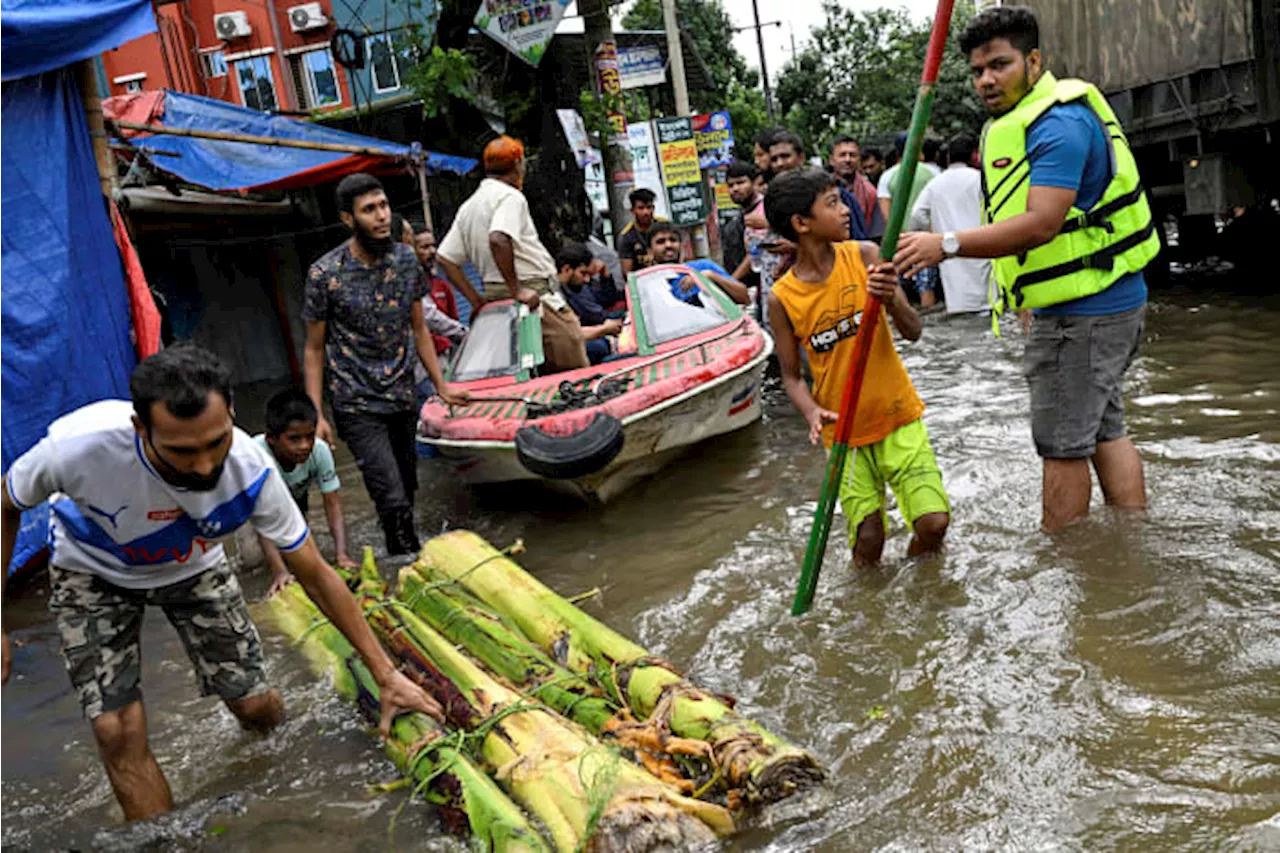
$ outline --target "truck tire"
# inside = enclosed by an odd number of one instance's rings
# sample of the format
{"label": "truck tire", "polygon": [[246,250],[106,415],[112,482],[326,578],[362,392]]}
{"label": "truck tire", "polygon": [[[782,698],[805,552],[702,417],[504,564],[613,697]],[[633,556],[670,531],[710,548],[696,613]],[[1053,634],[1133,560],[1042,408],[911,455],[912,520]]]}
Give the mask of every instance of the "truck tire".
{"label": "truck tire", "polygon": [[623,448],[625,437],[622,424],[617,418],[604,412],[597,412],[592,420],[582,429],[570,435],[551,435],[535,424],[517,430],[515,441],[517,456],[522,465],[531,472],[547,479],[574,479],[592,474],[602,469],[615,459]]}

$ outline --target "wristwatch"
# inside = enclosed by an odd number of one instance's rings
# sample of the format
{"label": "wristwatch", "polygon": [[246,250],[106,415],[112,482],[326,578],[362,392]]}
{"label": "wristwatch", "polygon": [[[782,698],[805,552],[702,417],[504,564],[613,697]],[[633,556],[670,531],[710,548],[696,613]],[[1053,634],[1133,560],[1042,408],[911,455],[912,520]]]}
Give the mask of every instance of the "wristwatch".
{"label": "wristwatch", "polygon": [[945,232],[942,237],[941,245],[945,258],[949,259],[955,257],[959,252],[961,248],[960,242],[957,236],[954,232]]}

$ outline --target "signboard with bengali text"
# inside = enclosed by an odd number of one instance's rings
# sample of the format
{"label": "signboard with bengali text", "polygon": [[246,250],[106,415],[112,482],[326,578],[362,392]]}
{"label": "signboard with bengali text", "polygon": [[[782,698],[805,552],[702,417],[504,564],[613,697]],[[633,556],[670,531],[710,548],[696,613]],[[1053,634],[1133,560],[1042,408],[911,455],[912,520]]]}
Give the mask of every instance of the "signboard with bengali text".
{"label": "signboard with bengali text", "polygon": [[655,45],[638,45],[617,49],[618,67],[622,89],[631,89],[664,84],[667,78],[665,60],[661,48]]}
{"label": "signboard with bengali text", "polygon": [[702,177],[692,123],[689,117],[655,119],[653,123],[658,146],[664,184],[671,211],[670,220],[677,225],[696,225],[702,221],[706,213],[703,196]]}
{"label": "signboard with bengali text", "polygon": [[735,161],[733,131],[728,111],[723,110],[705,114],[696,115],[691,118],[700,166],[705,169],[714,167],[731,165]]}

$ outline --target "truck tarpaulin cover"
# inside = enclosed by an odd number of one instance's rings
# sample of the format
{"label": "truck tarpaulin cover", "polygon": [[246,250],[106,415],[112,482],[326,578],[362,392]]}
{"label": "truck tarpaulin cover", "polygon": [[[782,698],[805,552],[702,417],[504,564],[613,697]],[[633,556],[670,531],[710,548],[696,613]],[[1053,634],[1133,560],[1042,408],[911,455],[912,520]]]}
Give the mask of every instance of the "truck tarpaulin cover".
{"label": "truck tarpaulin cover", "polygon": [[3,81],[15,80],[43,73],[98,55],[157,29],[151,3],[147,0],[3,0],[0,4],[0,40],[3,44]]}
{"label": "truck tarpaulin cover", "polygon": [[[370,155],[206,139],[122,129],[125,139],[145,151],[169,152],[180,156],[156,156],[153,165],[193,185],[224,191],[302,188],[335,181],[357,171],[383,172],[404,168],[416,154],[415,147],[350,133],[314,123],[265,113],[199,96],[163,90],[109,98],[102,103],[107,119],[248,136],[359,146],[383,153]],[[429,174],[445,171],[464,175],[479,165],[475,159],[423,152]]]}
{"label": "truck tarpaulin cover", "polygon": [[[0,106],[2,180],[0,186],[2,253],[0,257],[0,313],[3,467],[6,472],[15,459],[41,439],[52,420],[87,403],[106,398],[129,398],[128,380],[137,358],[130,337],[130,304],[123,271],[101,190],[80,94],[70,67],[3,84]],[[23,566],[44,547],[48,510],[26,512],[12,565]],[[5,41],[6,70],[11,43]]]}
{"label": "truck tarpaulin cover", "polygon": [[1253,56],[1251,0],[1031,0],[1025,1],[1036,13],[1040,23],[1041,45],[1050,67],[1059,77],[1081,77],[1109,93],[1248,60]]}

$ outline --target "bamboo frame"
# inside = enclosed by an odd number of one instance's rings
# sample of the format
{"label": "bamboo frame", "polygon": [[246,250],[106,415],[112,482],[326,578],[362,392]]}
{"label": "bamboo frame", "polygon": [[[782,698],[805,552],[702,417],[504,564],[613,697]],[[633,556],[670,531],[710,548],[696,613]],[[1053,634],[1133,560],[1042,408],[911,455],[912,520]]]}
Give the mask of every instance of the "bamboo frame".
{"label": "bamboo frame", "polygon": [[206,131],[152,124],[124,121],[113,121],[114,126],[123,129],[141,131],[149,133],[281,147],[365,155],[399,159],[398,155],[390,154],[385,150],[364,146],[339,143],[316,142],[305,140],[292,140],[219,131]]}

